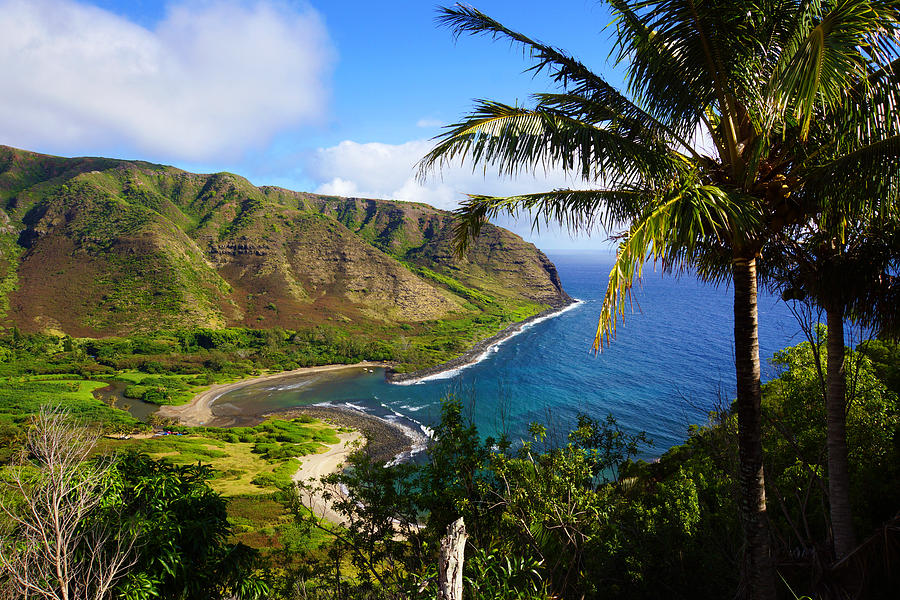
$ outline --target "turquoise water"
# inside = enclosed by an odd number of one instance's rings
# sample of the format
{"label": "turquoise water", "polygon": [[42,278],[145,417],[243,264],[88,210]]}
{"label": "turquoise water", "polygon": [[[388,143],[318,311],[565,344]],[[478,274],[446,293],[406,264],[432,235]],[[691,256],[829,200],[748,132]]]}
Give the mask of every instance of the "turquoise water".
{"label": "turquoise water", "polygon": [[[484,360],[449,377],[410,385],[386,384],[381,368],[370,372],[359,368],[244,388],[218,398],[213,409],[219,414],[251,413],[315,403],[348,404],[405,425],[420,432],[439,418],[440,399],[451,392],[463,398],[482,434],[496,434],[505,430],[514,441],[526,436],[527,425],[535,420],[546,424],[562,436],[580,411],[602,419],[611,412],[623,427],[632,431],[645,430],[654,441],[654,454],[684,440],[689,424],[705,422],[708,411],[720,402],[732,399],[734,392],[731,289],[707,286],[690,277],[664,277],[649,269],[636,295],[635,314],[627,314],[624,326],[620,324],[617,339],[597,357],[589,353],[612,257],[591,253],[548,253],[558,268],[565,290],[583,302],[554,318],[535,324],[497,347]],[[776,350],[801,342],[799,328],[784,304],[770,295],[759,295],[760,343],[764,379],[773,374],[766,361]]]}

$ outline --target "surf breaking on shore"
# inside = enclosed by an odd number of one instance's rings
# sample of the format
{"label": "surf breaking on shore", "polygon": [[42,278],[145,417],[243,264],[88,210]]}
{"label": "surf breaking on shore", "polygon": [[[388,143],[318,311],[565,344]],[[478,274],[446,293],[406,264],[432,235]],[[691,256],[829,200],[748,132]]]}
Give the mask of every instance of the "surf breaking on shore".
{"label": "surf breaking on shore", "polygon": [[415,385],[429,381],[453,378],[461,371],[483,361],[498,350],[502,344],[538,323],[554,318],[584,303],[582,300],[574,299],[570,303],[558,308],[551,308],[520,322],[514,323],[498,333],[477,343],[468,351],[456,358],[436,366],[418,370],[408,373],[397,373],[387,372],[386,379],[389,383],[397,385]]}
{"label": "surf breaking on shore", "polygon": [[[175,418],[185,425],[195,426],[199,425],[225,427],[256,424],[272,416],[288,418],[302,414],[327,419],[351,428],[368,432],[369,452],[374,458],[393,464],[406,461],[427,449],[433,433],[430,428],[410,416],[398,412],[383,403],[379,403],[389,414],[383,414],[352,402],[326,402],[277,410],[265,413],[239,414],[227,410],[228,404],[220,404],[218,400],[231,391],[262,382],[285,382],[274,389],[302,389],[312,381],[291,381],[295,377],[359,367],[389,367],[383,363],[363,362],[352,365],[331,365],[307,368],[238,381],[233,383],[216,385],[198,395],[187,405],[162,407],[158,414]],[[556,317],[579,306],[583,301],[575,299],[563,306],[549,309],[520,322],[511,325],[494,335],[476,344],[467,352],[455,359],[433,367],[405,374],[386,372],[385,380],[391,384],[412,385],[428,381],[454,378],[461,371],[486,359],[498,351],[502,344],[536,324]]]}

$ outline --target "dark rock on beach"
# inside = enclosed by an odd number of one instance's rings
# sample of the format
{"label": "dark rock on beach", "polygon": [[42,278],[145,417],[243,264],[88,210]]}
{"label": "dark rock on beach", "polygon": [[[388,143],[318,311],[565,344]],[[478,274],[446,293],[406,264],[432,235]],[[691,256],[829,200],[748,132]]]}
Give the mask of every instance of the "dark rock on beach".
{"label": "dark rock on beach", "polygon": [[312,417],[340,426],[352,428],[362,432],[366,436],[367,444],[364,450],[373,460],[389,462],[399,455],[411,451],[412,442],[403,430],[379,418],[349,409],[321,406],[306,406],[293,408],[265,414],[265,416],[276,416],[280,418],[296,418],[304,415]]}

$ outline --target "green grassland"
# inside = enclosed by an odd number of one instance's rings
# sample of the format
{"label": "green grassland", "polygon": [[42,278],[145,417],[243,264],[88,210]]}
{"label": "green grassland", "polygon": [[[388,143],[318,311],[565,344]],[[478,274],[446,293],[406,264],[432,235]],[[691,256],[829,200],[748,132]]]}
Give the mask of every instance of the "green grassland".
{"label": "green grassland", "polygon": [[23,424],[44,405],[58,405],[64,407],[79,421],[94,425],[98,425],[109,431],[129,431],[146,427],[126,412],[109,406],[94,397],[93,393],[96,389],[106,386],[104,382],[83,380],[76,377],[53,376],[33,378],[0,378],[0,421],[10,424]]}
{"label": "green grassland", "polygon": [[228,499],[228,513],[235,540],[268,551],[295,546],[300,543],[314,547],[326,538],[319,531],[311,537],[308,532],[301,535],[289,506],[288,495],[293,494],[291,477],[301,465],[302,457],[326,451],[326,444],[338,443],[337,432],[332,427],[312,418],[301,418],[289,421],[273,419],[254,427],[177,429],[185,434],[125,440],[103,439],[100,451],[109,452],[132,450],[177,464],[203,463],[213,466],[214,478],[209,482],[212,488]]}

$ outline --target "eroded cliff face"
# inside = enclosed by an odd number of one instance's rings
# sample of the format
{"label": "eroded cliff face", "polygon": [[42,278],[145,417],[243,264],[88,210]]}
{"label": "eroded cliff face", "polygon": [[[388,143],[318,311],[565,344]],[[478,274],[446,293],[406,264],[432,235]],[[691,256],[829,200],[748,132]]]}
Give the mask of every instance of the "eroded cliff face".
{"label": "eroded cliff face", "polygon": [[233,174],[200,175],[148,163],[97,158],[65,159],[0,146],[0,324],[29,331],[52,330],[77,335],[106,335],[187,326],[305,327],[328,322],[382,324],[414,323],[478,313],[490,301],[534,311],[568,302],[553,264],[538,250],[506,230],[489,225],[465,257],[458,259],[452,253],[452,215],[422,204],[318,196],[269,187],[258,188]]}
{"label": "eroded cliff face", "polygon": [[484,226],[481,233],[464,257],[458,258],[454,254],[453,235],[453,218],[451,214],[423,204],[380,200],[313,197],[307,195],[309,201],[323,213],[331,216],[384,251],[409,262],[430,268],[477,289],[490,290],[492,294],[500,296],[523,297],[552,307],[567,303],[570,299],[563,289],[555,266],[541,251],[512,232],[489,224]]}

